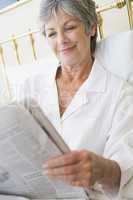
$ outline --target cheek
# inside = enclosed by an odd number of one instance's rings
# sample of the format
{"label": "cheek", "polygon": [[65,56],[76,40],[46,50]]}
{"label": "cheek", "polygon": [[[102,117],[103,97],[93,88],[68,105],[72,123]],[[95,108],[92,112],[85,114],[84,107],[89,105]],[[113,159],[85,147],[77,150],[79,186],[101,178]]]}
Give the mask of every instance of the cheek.
{"label": "cheek", "polygon": [[89,47],[90,40],[89,36],[88,36],[84,34],[85,35],[80,35],[79,40],[79,44],[80,42],[81,46],[88,49]]}
{"label": "cheek", "polygon": [[67,39],[68,37],[71,42],[76,42],[77,41],[78,42],[80,37],[79,37],[78,33],[75,32],[68,34],[67,37]]}
{"label": "cheek", "polygon": [[57,54],[57,46],[55,41],[53,40],[48,40],[48,43],[52,51],[56,54]]}
{"label": "cheek", "polygon": [[73,41],[77,42],[78,46],[82,46],[80,47],[84,46],[82,47],[87,46],[88,46],[89,42],[89,37],[86,35],[84,31],[78,31],[76,32],[72,34],[71,33],[70,40]]}

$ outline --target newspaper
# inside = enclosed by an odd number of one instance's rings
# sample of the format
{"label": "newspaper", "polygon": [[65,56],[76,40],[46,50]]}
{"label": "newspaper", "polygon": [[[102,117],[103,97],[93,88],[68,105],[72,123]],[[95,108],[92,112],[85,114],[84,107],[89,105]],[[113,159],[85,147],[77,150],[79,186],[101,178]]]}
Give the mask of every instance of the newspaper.
{"label": "newspaper", "polygon": [[0,196],[0,200],[8,200],[12,199],[16,200],[37,199],[43,200],[50,199],[89,199],[84,189],[80,187],[74,187],[67,184],[62,181],[50,179],[48,176],[43,174],[43,170],[42,166],[45,160],[51,157],[59,155],[66,152],[70,151],[67,145],[66,145],[61,137],[42,112],[40,108],[36,106],[32,107],[31,109],[27,110],[22,106],[17,104],[12,104],[0,108],[0,194],[4,196]]}
{"label": "newspaper", "polygon": [[0,200],[30,200],[26,198],[13,195],[14,196],[10,195],[0,195]]}

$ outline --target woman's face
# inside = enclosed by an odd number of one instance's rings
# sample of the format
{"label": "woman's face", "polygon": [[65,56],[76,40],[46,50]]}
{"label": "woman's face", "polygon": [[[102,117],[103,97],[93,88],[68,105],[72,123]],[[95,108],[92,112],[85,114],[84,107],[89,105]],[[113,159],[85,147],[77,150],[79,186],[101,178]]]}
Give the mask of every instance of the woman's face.
{"label": "woman's face", "polygon": [[46,36],[51,47],[57,58],[58,58],[62,65],[74,65],[79,64],[83,62],[90,57],[90,35],[87,35],[85,31],[85,27],[83,23],[77,18],[73,16],[69,15],[62,10],[60,8],[59,11],[55,14],[57,15],[52,16],[50,20],[45,24],[45,28]]}

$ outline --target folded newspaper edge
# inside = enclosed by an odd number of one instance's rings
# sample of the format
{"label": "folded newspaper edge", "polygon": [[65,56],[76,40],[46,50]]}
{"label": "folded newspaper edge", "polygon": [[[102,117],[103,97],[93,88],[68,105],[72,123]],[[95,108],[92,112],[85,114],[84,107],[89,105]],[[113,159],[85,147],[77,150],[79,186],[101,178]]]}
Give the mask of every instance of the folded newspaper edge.
{"label": "folded newspaper edge", "polygon": [[31,105],[35,105],[30,107],[29,106],[29,110],[32,115],[40,125],[46,132],[49,137],[56,145],[61,151],[62,153],[66,153],[70,151],[69,147],[68,146],[64,141],[55,128],[48,119],[45,115],[41,108],[39,106],[35,101],[31,100]]}

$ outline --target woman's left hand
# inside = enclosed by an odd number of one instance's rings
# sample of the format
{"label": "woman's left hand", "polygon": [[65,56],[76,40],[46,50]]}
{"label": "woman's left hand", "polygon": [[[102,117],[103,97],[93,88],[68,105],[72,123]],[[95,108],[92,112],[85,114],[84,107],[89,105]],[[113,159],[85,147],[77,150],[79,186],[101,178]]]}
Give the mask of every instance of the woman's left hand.
{"label": "woman's left hand", "polygon": [[104,164],[103,164],[105,159],[89,151],[85,150],[81,150],[79,151],[72,151],[64,155],[58,156],[51,159],[50,159],[44,163],[43,167],[44,169],[44,173],[53,178],[62,180],[74,186],[89,187],[90,187],[97,181],[101,179],[102,179],[104,169],[103,168]]}

